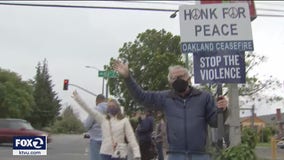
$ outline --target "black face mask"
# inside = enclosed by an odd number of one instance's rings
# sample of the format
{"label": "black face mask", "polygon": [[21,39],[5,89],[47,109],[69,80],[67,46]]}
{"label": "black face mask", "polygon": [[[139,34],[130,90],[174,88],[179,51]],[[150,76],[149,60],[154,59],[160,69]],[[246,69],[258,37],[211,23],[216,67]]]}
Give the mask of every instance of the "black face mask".
{"label": "black face mask", "polygon": [[177,79],[173,82],[172,86],[176,92],[182,93],[183,92],[187,89],[188,85],[188,81],[186,81],[182,79],[179,78]]}

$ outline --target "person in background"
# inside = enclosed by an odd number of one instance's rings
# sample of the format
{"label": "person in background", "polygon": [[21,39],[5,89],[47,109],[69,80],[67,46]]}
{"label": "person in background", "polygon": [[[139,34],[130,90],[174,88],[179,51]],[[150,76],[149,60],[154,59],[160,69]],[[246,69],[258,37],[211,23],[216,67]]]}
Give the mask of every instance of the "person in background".
{"label": "person in background", "polygon": [[140,111],[137,111],[133,112],[130,118],[130,122],[132,126],[133,130],[137,130],[136,129],[138,125],[138,120],[140,116],[141,112],[140,114]]}
{"label": "person in background", "polygon": [[150,160],[152,157],[151,149],[152,141],[152,134],[154,126],[154,119],[151,111],[147,111],[141,115],[140,116],[138,119],[138,125],[136,129],[136,137],[137,137],[140,148],[141,156],[141,160]]}
{"label": "person in background", "polygon": [[161,111],[157,111],[156,120],[157,118],[155,133],[155,143],[157,148],[158,156],[158,160],[164,160],[164,156],[166,155],[167,145],[166,130],[166,126],[164,116],[162,112]]}
{"label": "person in background", "polygon": [[[107,115],[102,114],[96,110],[91,110],[88,106],[82,99],[76,91],[74,91],[72,98],[87,112],[95,119],[97,123],[101,125],[102,131],[102,143],[100,151],[101,156],[102,160],[124,160],[128,157],[120,157],[124,153],[115,152],[119,144],[124,144],[128,143],[132,150],[134,156],[134,160],[140,160],[141,158],[140,150],[134,132],[130,123],[129,119],[124,116],[121,111],[120,105],[116,100],[112,99],[108,101],[107,106]],[[127,155],[127,148],[124,149],[124,150]]]}
{"label": "person in background", "polygon": [[213,96],[209,93],[198,89],[191,86],[189,73],[187,69],[179,65],[171,66],[169,67],[168,80],[171,89],[160,91],[144,91],[136,82],[129,71],[128,64],[122,62],[118,60],[114,61],[113,67],[124,79],[125,84],[133,98],[139,103],[144,106],[148,106],[154,110],[163,110],[164,113],[167,120],[167,137],[169,146],[168,155],[168,160],[211,160],[210,156],[206,151],[206,142],[208,133],[207,126],[217,127],[218,108],[222,109],[227,114],[227,107],[228,103],[225,97],[220,98],[217,102]]}
{"label": "person in background", "polygon": [[[129,120],[130,120],[130,123],[134,131],[135,131],[138,125],[138,119],[140,115],[140,111],[136,111],[132,113]],[[129,148],[128,156],[127,159],[129,160],[133,160],[133,154],[131,150],[131,148]]]}
{"label": "person in background", "polygon": [[[100,151],[102,140],[102,133],[100,124],[96,122],[96,120],[90,115],[88,115],[88,116],[84,122],[84,126],[88,131],[88,135],[90,136],[89,151],[89,159],[92,160],[101,160],[101,157],[99,153]],[[106,98],[102,94],[98,94],[96,98],[96,106],[93,108],[103,114],[106,114],[107,106]]]}

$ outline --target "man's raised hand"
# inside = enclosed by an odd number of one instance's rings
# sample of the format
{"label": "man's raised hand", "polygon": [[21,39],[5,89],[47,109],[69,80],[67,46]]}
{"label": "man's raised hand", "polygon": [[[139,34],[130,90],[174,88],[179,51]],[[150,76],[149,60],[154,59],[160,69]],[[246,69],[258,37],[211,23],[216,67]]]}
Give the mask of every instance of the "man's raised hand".
{"label": "man's raised hand", "polygon": [[123,63],[119,60],[115,60],[113,64],[113,69],[119,73],[119,74],[125,78],[129,77],[129,70],[128,65],[127,63]]}

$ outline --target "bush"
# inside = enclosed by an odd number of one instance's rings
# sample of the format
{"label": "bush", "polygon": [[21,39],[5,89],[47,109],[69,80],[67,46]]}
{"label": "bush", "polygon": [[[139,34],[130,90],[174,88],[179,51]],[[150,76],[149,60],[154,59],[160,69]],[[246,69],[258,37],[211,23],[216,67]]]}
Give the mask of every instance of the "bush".
{"label": "bush", "polygon": [[257,160],[257,158],[254,152],[254,149],[256,145],[257,141],[257,135],[255,130],[254,129],[246,128],[244,130],[243,128],[241,139],[241,144],[236,146],[230,147],[222,151],[220,155],[217,156],[216,160]]}
{"label": "bush", "polygon": [[242,132],[241,141],[242,144],[246,144],[247,145],[252,149],[254,149],[256,147],[257,141],[257,133],[255,129],[248,128],[244,128]]}
{"label": "bush", "polygon": [[266,128],[262,128],[259,133],[259,142],[266,143],[270,142],[270,137],[272,136],[273,130],[271,127],[264,127]]}
{"label": "bush", "polygon": [[216,160],[257,160],[257,158],[255,154],[253,149],[251,149],[249,145],[245,144],[241,144],[233,147],[231,147],[223,151],[220,156],[218,156]]}
{"label": "bush", "polygon": [[57,120],[54,124],[52,128],[52,132],[55,133],[67,133],[74,134],[83,133],[85,130],[83,126],[83,125],[80,120],[72,118],[73,117],[66,117],[68,118],[64,118],[61,120]]}
{"label": "bush", "polygon": [[52,132],[55,133],[69,133],[73,134],[82,133],[85,131],[84,127],[81,121],[77,118],[72,109],[71,106],[68,106],[64,111],[61,117],[57,117],[57,118],[53,126],[52,127]]}

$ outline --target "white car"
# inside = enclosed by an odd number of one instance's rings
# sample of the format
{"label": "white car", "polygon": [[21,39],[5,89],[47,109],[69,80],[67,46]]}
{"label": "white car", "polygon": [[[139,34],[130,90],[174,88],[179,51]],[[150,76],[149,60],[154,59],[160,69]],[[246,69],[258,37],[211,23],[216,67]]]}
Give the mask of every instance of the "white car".
{"label": "white car", "polygon": [[277,144],[278,147],[282,149],[284,149],[284,137],[281,138],[281,139]]}

